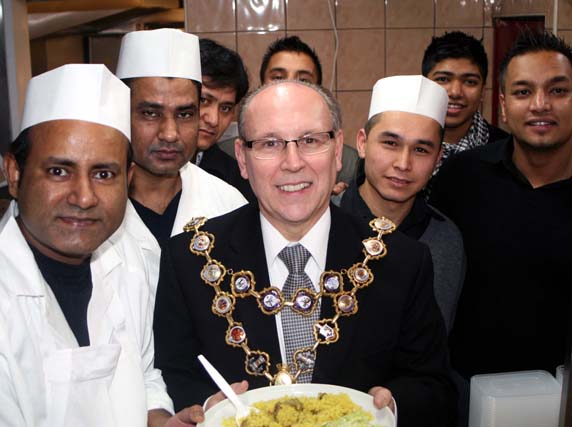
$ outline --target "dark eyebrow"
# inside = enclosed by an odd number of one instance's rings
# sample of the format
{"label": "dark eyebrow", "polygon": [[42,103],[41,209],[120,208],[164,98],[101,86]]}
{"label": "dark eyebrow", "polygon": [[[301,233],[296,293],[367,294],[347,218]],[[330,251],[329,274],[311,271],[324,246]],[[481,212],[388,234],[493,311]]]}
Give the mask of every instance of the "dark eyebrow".
{"label": "dark eyebrow", "polygon": [[198,108],[196,104],[192,103],[192,104],[183,105],[179,106],[176,107],[176,111],[190,111],[188,110],[195,112],[199,109]]}
{"label": "dark eyebrow", "polygon": [[447,71],[436,70],[431,73],[432,74],[441,74],[449,76],[453,76],[454,74],[453,72]]}
{"label": "dark eyebrow", "polygon": [[283,67],[274,67],[270,69],[269,72],[282,72],[284,73],[288,71]]}
{"label": "dark eyebrow", "polygon": [[[571,80],[568,76],[562,75],[560,76],[556,76],[552,78],[548,81],[548,84],[560,83],[565,82],[570,82]],[[517,80],[513,82],[512,81],[511,86],[519,86],[532,85],[532,82],[531,82],[527,80]]]}
{"label": "dark eyebrow", "polygon": [[430,140],[421,139],[416,141],[417,144],[424,145],[428,146],[432,148],[435,147],[435,143],[434,142]]}
{"label": "dark eyebrow", "polygon": [[[378,139],[383,138],[381,137],[392,138],[398,140],[402,140],[403,138],[398,134],[394,132],[388,131],[384,131],[378,135]],[[435,147],[435,143],[433,141],[424,139],[420,139],[415,141],[416,145],[417,144],[428,146],[432,148]]]}
{"label": "dark eyebrow", "polygon": [[312,77],[314,76],[314,73],[312,71],[308,70],[297,70],[297,74],[298,76],[302,75],[303,76],[307,76],[305,75]]}
{"label": "dark eyebrow", "polygon": [[137,106],[138,109],[148,108],[155,109],[162,109],[165,107],[161,104],[156,102],[145,101],[141,101]]}
{"label": "dark eyebrow", "polygon": [[115,171],[121,170],[121,166],[116,162],[104,162],[102,163],[98,163],[92,166],[91,169],[109,169]]}
{"label": "dark eyebrow", "polygon": [[203,98],[211,100],[217,100],[217,97],[215,96],[211,93],[204,93],[206,94],[201,93],[201,98]]}
{"label": "dark eyebrow", "polygon": [[381,133],[380,132],[379,137],[387,137],[401,140],[402,139],[401,136],[393,132],[389,131],[385,131]]}
{"label": "dark eyebrow", "polygon": [[553,83],[569,82],[571,81],[569,77],[564,75],[560,76],[557,76],[551,79],[550,82],[550,83],[555,84]]}
{"label": "dark eyebrow", "polygon": [[[478,73],[466,72],[468,73],[463,73],[459,75],[464,78],[470,77],[477,78],[482,81],[482,76]],[[437,70],[432,73],[433,75],[437,74],[440,75],[453,76],[457,75],[453,72],[444,70]]]}
{"label": "dark eyebrow", "polygon": [[49,156],[49,157],[45,159],[43,163],[46,164],[54,164],[62,166],[73,167],[77,165],[77,163],[73,161],[66,158],[57,157],[53,156]]}
{"label": "dark eyebrow", "polygon": [[[54,165],[70,167],[77,167],[77,162],[69,159],[59,157],[51,156],[47,158],[42,162],[46,165]],[[121,167],[119,163],[113,161],[111,162],[104,162],[98,163],[91,165],[91,169],[108,169],[116,171],[121,169]]]}

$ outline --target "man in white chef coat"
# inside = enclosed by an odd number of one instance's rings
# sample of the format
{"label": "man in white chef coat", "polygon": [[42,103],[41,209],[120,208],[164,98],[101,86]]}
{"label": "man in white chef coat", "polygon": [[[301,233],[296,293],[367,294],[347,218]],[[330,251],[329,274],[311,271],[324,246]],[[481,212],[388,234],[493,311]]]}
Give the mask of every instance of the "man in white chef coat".
{"label": "man in white chef coat", "polygon": [[137,31],[126,34],[123,39],[116,73],[131,89],[131,104],[132,142],[135,166],[129,192],[130,201],[127,206],[126,227],[138,240],[151,264],[153,286],[157,281],[161,246],[171,236],[182,232],[185,224],[194,216],[216,217],[244,205],[246,201],[238,190],[190,162],[196,151],[199,126],[199,104],[201,89],[201,64],[198,37],[172,28],[147,31]]}
{"label": "man in white chef coat", "polygon": [[136,243],[121,226],[127,200],[128,181],[131,174],[129,89],[102,65],[70,64],[35,77],[29,83],[21,131],[4,160],[10,193],[15,199],[0,222],[0,409],[0,426],[184,426],[202,418],[201,407],[187,408],[172,417],[173,407],[159,371],[154,368],[151,302],[146,261]]}

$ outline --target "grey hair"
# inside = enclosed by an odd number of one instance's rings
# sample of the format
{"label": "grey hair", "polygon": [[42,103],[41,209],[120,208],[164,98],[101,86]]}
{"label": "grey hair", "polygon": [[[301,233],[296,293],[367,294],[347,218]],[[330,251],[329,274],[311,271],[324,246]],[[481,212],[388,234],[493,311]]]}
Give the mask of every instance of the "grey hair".
{"label": "grey hair", "polygon": [[245,96],[239,106],[238,125],[238,129],[239,135],[242,140],[246,140],[245,133],[245,129],[246,125],[245,120],[246,113],[253,98],[261,92],[270,87],[286,84],[295,84],[308,87],[319,94],[327,105],[331,117],[333,130],[338,131],[342,125],[341,110],[340,105],[333,95],[329,90],[317,85],[305,81],[295,80],[275,80],[257,88]]}

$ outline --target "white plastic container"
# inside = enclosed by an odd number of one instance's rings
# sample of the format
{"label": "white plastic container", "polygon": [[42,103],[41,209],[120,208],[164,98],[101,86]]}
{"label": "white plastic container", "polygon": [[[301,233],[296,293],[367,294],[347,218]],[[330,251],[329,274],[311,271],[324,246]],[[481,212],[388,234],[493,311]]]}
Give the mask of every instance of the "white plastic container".
{"label": "white plastic container", "polygon": [[563,383],[564,369],[564,365],[560,365],[556,367],[556,371],[555,378],[562,388]]}
{"label": "white plastic container", "polygon": [[552,375],[545,371],[538,370],[484,375],[477,375],[471,378],[470,410],[469,415],[469,427],[557,427],[561,395],[561,386]]}

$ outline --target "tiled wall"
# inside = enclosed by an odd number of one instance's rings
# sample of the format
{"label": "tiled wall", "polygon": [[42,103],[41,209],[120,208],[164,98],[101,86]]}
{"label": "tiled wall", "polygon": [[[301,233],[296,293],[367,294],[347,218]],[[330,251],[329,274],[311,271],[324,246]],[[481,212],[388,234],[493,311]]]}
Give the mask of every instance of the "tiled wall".
{"label": "tiled wall", "polygon": [[[186,0],[188,30],[201,36],[212,38],[239,52],[248,68],[252,86],[260,84],[258,74],[262,55],[270,42],[286,35],[298,35],[316,50],[321,59],[324,72],[324,85],[332,88],[343,106],[345,142],[354,146],[356,132],[363,124],[367,116],[371,88],[378,78],[398,74],[419,74],[423,51],[433,36],[452,30],[462,30],[482,39],[490,61],[493,53],[493,16],[544,15],[547,29],[552,28],[553,0]],[[572,0],[558,0],[558,34],[572,41]],[[486,118],[491,115],[492,81],[489,77],[483,109]],[[331,7],[338,32],[339,45],[336,60],[334,65],[335,37],[329,7]]]}

